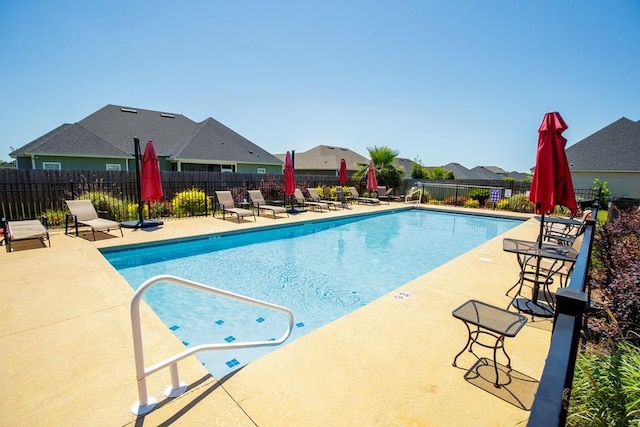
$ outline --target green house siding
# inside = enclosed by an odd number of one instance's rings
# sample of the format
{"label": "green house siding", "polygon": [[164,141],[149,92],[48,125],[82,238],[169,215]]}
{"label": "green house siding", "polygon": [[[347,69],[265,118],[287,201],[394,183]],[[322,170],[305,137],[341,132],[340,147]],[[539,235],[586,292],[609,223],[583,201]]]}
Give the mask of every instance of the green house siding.
{"label": "green house siding", "polygon": [[18,169],[36,169],[40,170],[50,168],[55,168],[54,165],[59,164],[61,170],[107,170],[107,165],[119,165],[121,171],[127,171],[127,160],[122,158],[116,159],[67,157],[63,156],[50,156],[38,155],[33,158],[27,157],[21,157],[17,159],[17,163]]}
{"label": "green house siding", "polygon": [[264,165],[256,164],[238,164],[236,172],[241,173],[258,173],[258,169],[264,169],[266,174],[283,174],[283,167],[280,165],[272,165],[262,164]]}

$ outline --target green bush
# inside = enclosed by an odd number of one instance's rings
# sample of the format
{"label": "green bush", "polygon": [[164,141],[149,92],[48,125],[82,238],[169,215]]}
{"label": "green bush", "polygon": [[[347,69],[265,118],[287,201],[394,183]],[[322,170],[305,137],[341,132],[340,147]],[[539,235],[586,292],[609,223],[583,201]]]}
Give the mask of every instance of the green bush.
{"label": "green bush", "polygon": [[97,212],[106,212],[109,218],[118,221],[123,220],[121,212],[123,212],[125,207],[123,201],[108,193],[103,191],[91,191],[81,194],[77,199],[86,200],[90,200]]}
{"label": "green bush", "polygon": [[443,201],[443,205],[457,206],[459,207],[464,206],[468,199],[466,197],[453,195],[446,197]]}
{"label": "green bush", "polygon": [[610,354],[603,354],[594,350],[588,350],[578,355],[574,377],[566,425],[578,427],[585,426],[619,426],[640,425],[640,349],[628,341],[622,341],[615,344]]}
{"label": "green bush", "polygon": [[474,199],[469,199],[465,201],[463,207],[468,208],[478,208],[480,207],[480,203],[478,200]]}
{"label": "green bush", "polygon": [[65,211],[59,210],[47,210],[44,214],[46,218],[47,223],[47,227],[51,228],[54,227],[60,227],[64,226],[64,222],[66,217]]}
{"label": "green bush", "polygon": [[468,191],[468,197],[477,200],[479,203],[479,205],[484,205],[486,200],[490,197],[490,189],[486,188],[473,188]]}
{"label": "green bush", "polygon": [[516,194],[509,198],[503,198],[497,202],[495,207],[500,210],[506,210],[515,212],[534,213],[534,204],[529,200],[527,195],[523,194]]}
{"label": "green bush", "polygon": [[190,190],[185,190],[176,194],[172,201],[173,209],[177,216],[196,216],[205,214],[206,210],[206,196],[204,190],[193,188]]}

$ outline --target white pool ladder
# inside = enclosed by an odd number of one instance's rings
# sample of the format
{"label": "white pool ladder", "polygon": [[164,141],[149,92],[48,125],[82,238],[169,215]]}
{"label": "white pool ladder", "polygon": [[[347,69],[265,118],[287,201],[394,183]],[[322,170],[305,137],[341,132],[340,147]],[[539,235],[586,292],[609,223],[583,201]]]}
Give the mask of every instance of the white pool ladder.
{"label": "white pool ladder", "polygon": [[[136,415],[143,415],[154,409],[156,402],[154,398],[147,395],[146,377],[169,365],[171,377],[171,384],[165,391],[165,397],[175,397],[185,392],[187,388],[186,384],[180,382],[177,367],[177,361],[199,352],[224,349],[271,346],[281,345],[290,336],[294,322],[293,313],[287,308],[209,286],[170,275],[157,275],[144,282],[135,292],[131,302],[131,316],[138,396],[138,401],[131,408],[131,412]],[[276,340],[230,343],[212,343],[195,346],[168,358],[145,369],[139,305],[143,295],[148,289],[161,282],[167,282],[258,306],[283,312],[288,315],[288,326],[284,334]]]}
{"label": "white pool ladder", "polygon": [[[421,188],[417,188],[406,195],[404,203],[412,203],[421,204],[422,202],[422,197],[423,191]],[[417,199],[413,200],[413,196],[416,194],[420,195]]]}

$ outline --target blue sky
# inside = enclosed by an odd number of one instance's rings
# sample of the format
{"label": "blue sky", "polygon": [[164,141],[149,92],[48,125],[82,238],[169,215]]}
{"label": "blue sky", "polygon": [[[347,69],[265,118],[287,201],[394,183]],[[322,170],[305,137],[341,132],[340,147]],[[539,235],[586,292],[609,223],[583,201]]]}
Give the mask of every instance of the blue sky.
{"label": "blue sky", "polygon": [[622,117],[640,121],[640,2],[636,0],[531,1],[457,0],[375,1],[343,0],[241,1],[131,1],[0,0],[0,159],[9,160],[10,147],[20,147],[64,123],[75,123],[108,103],[181,114],[199,122],[211,116],[270,152],[305,151],[319,144],[345,146],[367,156],[367,147],[388,146],[399,151],[402,158],[419,159],[428,166],[457,162],[465,166],[494,165],[509,170],[526,171],[534,164],[538,128],[545,111],[558,110],[570,127],[563,135],[573,144]]}

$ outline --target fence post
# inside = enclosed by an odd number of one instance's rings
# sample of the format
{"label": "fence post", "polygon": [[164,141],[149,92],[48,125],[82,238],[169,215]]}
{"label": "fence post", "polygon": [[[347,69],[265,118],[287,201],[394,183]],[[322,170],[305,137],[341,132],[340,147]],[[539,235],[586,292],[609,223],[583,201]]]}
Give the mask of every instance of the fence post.
{"label": "fence post", "polygon": [[203,184],[204,184],[205,203],[205,216],[208,216],[208,202],[209,198],[208,194],[207,180],[204,180]]}

